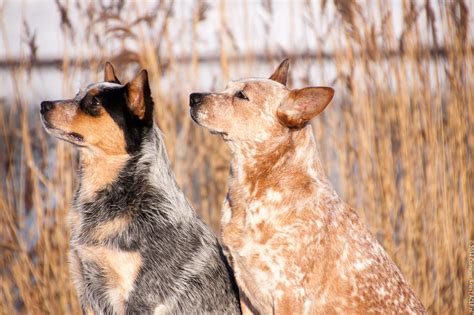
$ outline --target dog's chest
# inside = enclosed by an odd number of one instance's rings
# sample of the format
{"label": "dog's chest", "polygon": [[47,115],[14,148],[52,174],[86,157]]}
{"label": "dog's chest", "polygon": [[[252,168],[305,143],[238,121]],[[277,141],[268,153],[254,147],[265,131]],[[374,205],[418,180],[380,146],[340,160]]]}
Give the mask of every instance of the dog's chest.
{"label": "dog's chest", "polygon": [[125,304],[134,288],[136,279],[143,262],[141,254],[137,251],[126,251],[100,244],[102,241],[118,232],[118,227],[122,228],[124,223],[116,220],[105,223],[98,228],[91,231],[89,237],[97,241],[94,245],[87,241],[82,233],[82,219],[78,212],[72,210],[69,215],[69,221],[71,225],[71,241],[70,266],[72,278],[81,296],[87,296],[89,301],[96,305],[106,305],[118,313],[123,313],[125,310]]}
{"label": "dog's chest", "polygon": [[96,299],[106,299],[102,303],[110,305],[117,313],[123,313],[125,309],[125,304],[134,288],[136,279],[142,264],[142,258],[139,252],[128,252],[107,248],[103,246],[85,246],[79,245],[73,249],[79,259],[82,281],[82,285],[91,290],[91,295]]}
{"label": "dog's chest", "polygon": [[295,253],[295,249],[282,242],[277,239],[270,240],[264,244],[255,241],[251,237],[245,238],[245,245],[238,248],[229,248],[232,263],[238,284],[247,297],[248,295],[255,307],[263,313],[272,313],[271,307],[275,302],[284,300],[291,304],[296,308],[303,304],[306,298],[305,285],[305,275],[307,274],[299,259],[298,255],[304,256],[306,253]]}
{"label": "dog's chest", "polygon": [[249,186],[238,184],[232,185],[231,181],[231,187],[224,203],[222,210],[223,218],[221,223],[224,243],[228,246],[236,250],[253,241],[264,243],[271,237],[274,232],[273,227],[277,223],[272,220],[274,216],[280,212],[281,208],[281,204],[284,198],[283,192],[269,188],[264,195],[257,198],[251,193]]}
{"label": "dog's chest", "polygon": [[[294,297],[291,303],[300,303],[304,298],[303,284],[306,271],[299,260],[299,256],[305,256],[304,250],[305,246],[297,245],[291,240],[298,239],[298,226],[279,224],[283,219],[277,216],[271,216],[272,211],[277,212],[273,205],[262,200],[253,200],[244,206],[231,201],[224,203],[223,213],[228,218],[223,220],[223,242],[227,246],[239,285],[246,294],[261,297],[255,300],[266,300],[265,305],[271,305],[272,301],[290,295]],[[274,201],[279,197],[275,192],[271,192]],[[243,211],[238,207],[244,207]],[[300,238],[300,242],[306,241]],[[258,288],[254,286],[258,282]],[[290,237],[285,236],[289,233]]]}
{"label": "dog's chest", "polygon": [[[335,256],[344,240],[328,236],[328,230],[343,228],[334,222],[334,227],[325,226],[330,220],[323,216],[315,204],[311,202],[303,203],[307,206],[296,209],[286,209],[278,207],[278,202],[286,196],[270,189],[263,199],[249,201],[243,208],[245,212],[239,213],[240,209],[235,207],[237,203],[232,203],[223,211],[231,213],[230,220],[223,225],[223,241],[228,247],[238,283],[242,290],[250,296],[258,296],[251,302],[260,301],[266,301],[258,309],[265,309],[266,305],[271,305],[276,301],[285,301],[293,306],[293,309],[304,309],[307,301],[314,299],[314,293],[320,285],[329,264],[322,264],[320,259],[324,258],[326,262],[335,262],[339,257]],[[330,247],[337,247],[333,250],[327,251]],[[254,287],[257,282],[259,287]],[[330,241],[331,245],[326,244]]]}

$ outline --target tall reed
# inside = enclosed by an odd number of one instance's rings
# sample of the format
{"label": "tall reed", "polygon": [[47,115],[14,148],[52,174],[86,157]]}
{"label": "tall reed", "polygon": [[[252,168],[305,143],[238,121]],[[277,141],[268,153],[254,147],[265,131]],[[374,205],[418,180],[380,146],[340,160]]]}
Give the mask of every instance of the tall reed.
{"label": "tall reed", "polygon": [[[312,124],[327,173],[344,200],[358,209],[370,228],[397,263],[430,312],[434,314],[466,314],[468,309],[468,244],[474,237],[474,132],[474,82],[472,6],[460,0],[443,3],[404,1],[387,5],[386,1],[314,1],[278,3],[273,1],[213,2],[196,1],[192,3],[115,1],[108,2],[55,0],[64,42],[60,63],[63,97],[72,97],[79,82],[84,85],[101,79],[103,62],[110,59],[116,64],[121,78],[130,78],[139,67],[147,68],[150,74],[158,124],[164,132],[167,148],[179,183],[199,213],[218,232],[220,207],[226,191],[229,155],[221,140],[194,125],[188,116],[188,95],[191,91],[221,89],[227,79],[248,76],[266,76],[284,55],[292,58],[291,86],[332,85],[336,90],[335,100]],[[77,153],[70,145],[55,141],[45,134],[39,122],[38,101],[30,105],[30,75],[37,71],[36,49],[42,49],[25,22],[24,31],[28,44],[22,58],[7,68],[12,87],[7,100],[0,100],[0,174],[2,178],[0,194],[0,311],[4,314],[79,314],[80,308],[68,276],[67,255],[69,230],[65,218],[76,183]],[[282,27],[289,28],[290,37],[283,47],[276,32]],[[304,27],[306,36],[303,41],[290,35]],[[260,30],[263,46],[253,38],[253,28]],[[289,13],[283,20],[276,10],[282,4]],[[8,25],[0,24],[3,39],[9,31]]]}

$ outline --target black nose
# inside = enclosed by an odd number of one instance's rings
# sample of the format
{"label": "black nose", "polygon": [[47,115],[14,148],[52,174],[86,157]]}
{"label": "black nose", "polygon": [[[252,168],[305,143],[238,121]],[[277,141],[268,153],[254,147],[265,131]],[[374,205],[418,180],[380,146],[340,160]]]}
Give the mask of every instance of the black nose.
{"label": "black nose", "polygon": [[204,96],[208,94],[202,93],[193,93],[191,94],[190,95],[190,106],[193,107],[200,104],[201,103]]}
{"label": "black nose", "polygon": [[43,114],[52,109],[54,105],[54,103],[50,101],[43,101],[41,104],[41,111],[40,109],[41,114]]}

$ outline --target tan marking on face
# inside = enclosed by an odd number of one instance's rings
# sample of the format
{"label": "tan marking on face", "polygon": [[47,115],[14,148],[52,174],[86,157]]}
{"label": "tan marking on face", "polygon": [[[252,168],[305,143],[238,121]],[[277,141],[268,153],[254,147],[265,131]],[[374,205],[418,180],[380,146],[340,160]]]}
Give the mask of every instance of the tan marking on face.
{"label": "tan marking on face", "polygon": [[123,132],[106,111],[102,108],[100,116],[96,117],[91,116],[84,113],[79,109],[77,113],[71,121],[70,127],[70,132],[75,132],[83,136],[86,143],[87,143],[102,150],[106,155],[115,155],[126,154],[126,145]]}
{"label": "tan marking on face", "polygon": [[102,107],[99,116],[91,116],[84,112],[75,104],[72,102],[66,102],[58,103],[53,109],[46,113],[45,118],[54,128],[66,133],[76,133],[82,136],[85,141],[81,145],[88,146],[101,151],[105,154],[112,155],[126,154],[126,145],[123,132],[106,111]]}
{"label": "tan marking on face", "polygon": [[[68,139],[66,134],[71,133],[75,133],[83,137],[83,141],[76,144],[86,147],[81,152],[81,168],[82,172],[80,196],[81,199],[92,199],[95,193],[114,181],[129,158],[126,148],[124,133],[106,111],[102,107],[98,116],[92,116],[86,113],[73,101],[64,101],[62,102],[57,102],[53,109],[46,113],[45,120],[56,129],[49,129],[61,139]],[[88,93],[99,93],[99,88],[91,88]]]}
{"label": "tan marking on face", "polygon": [[135,280],[142,265],[142,258],[139,252],[126,252],[118,250],[95,246],[82,246],[78,248],[78,253],[84,261],[91,261],[98,265],[102,270],[106,276],[107,293],[111,304],[114,308],[114,311],[118,313],[125,313],[125,303],[128,299],[130,293],[133,289]]}
{"label": "tan marking on face", "polygon": [[124,216],[120,217],[110,220],[99,226],[94,230],[92,236],[99,241],[103,241],[108,239],[126,230],[132,220],[130,216]]}

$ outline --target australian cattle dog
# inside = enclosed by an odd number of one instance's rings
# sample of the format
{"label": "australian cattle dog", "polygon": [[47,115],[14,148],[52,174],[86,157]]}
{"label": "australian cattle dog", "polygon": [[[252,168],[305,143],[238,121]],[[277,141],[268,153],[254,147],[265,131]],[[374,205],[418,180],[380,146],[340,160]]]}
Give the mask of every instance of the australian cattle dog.
{"label": "australian cattle dog", "polygon": [[228,143],[232,153],[228,195],[224,203],[222,223],[223,229],[223,242],[241,291],[242,310],[265,314],[396,314],[425,314],[425,310],[393,261],[367,229],[355,211],[340,199],[324,174],[309,121],[325,109],[333,98],[334,90],[328,87],[310,87],[290,90],[286,85],[289,63],[285,59],[269,79],[247,79],[230,82],[222,93],[194,93],[190,95],[191,115],[195,122],[220,135]]}
{"label": "australian cattle dog", "polygon": [[81,91],[72,99],[41,102],[41,120],[47,132],[62,140],[72,143],[80,152],[79,184],[74,196],[70,217],[71,232],[70,253],[71,273],[84,313],[89,314],[235,314],[240,313],[237,290],[232,275],[215,236],[197,215],[188,202],[177,184],[169,163],[161,132],[153,120],[153,104],[146,70],[142,70],[132,81],[122,85],[115,75],[112,65],[108,62],[105,67],[105,82],[93,84]]}

